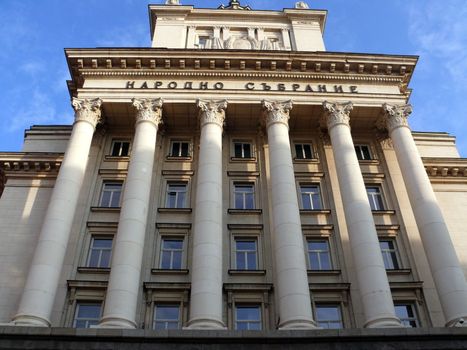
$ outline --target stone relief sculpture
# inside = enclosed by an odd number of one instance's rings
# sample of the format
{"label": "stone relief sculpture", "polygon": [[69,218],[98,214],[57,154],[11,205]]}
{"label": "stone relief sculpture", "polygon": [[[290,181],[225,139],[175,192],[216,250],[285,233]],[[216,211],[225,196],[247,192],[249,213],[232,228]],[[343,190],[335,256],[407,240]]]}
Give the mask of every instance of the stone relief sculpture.
{"label": "stone relief sculpture", "polygon": [[178,0],[166,0],[165,4],[168,5],[180,5],[180,1]]}
{"label": "stone relief sculpture", "polygon": [[309,9],[309,5],[306,2],[302,1],[298,1],[300,2],[296,2],[295,7],[297,9]]}

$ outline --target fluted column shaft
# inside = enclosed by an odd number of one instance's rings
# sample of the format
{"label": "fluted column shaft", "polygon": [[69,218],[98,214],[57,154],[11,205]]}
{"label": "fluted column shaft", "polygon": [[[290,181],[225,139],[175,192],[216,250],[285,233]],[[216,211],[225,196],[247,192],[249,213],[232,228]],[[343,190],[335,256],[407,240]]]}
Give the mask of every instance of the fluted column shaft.
{"label": "fluted column shaft", "polygon": [[290,145],[288,123],[289,113],[292,108],[292,101],[282,103],[263,101],[263,106],[266,123],[270,157],[270,174],[271,186],[273,251],[275,262],[275,289],[277,296],[280,321],[279,329],[310,329],[316,327],[313,320],[302,231]]}
{"label": "fluted column shaft", "polygon": [[222,133],[227,101],[214,102],[198,101],[197,104],[200,109],[200,120],[201,130],[196,192],[194,220],[192,275],[189,329],[214,329],[225,328],[222,316],[223,297],[222,292],[222,236],[223,232],[222,221]]}
{"label": "fluted column shaft", "polygon": [[467,320],[467,285],[465,277],[457,256],[444,218],[422,161],[419,154],[407,121],[412,109],[410,105],[398,106],[384,104],[383,108],[385,113],[385,125],[389,132],[409,197],[433,278],[439,295],[447,326],[461,325],[457,323],[462,318]]}
{"label": "fluted column shaft", "polygon": [[396,316],[389,284],[381,252],[375,225],[359,163],[355,151],[350,130],[350,119],[349,114],[353,107],[351,103],[339,104],[333,104],[325,102],[323,105],[325,110],[325,118],[332,145],[336,169],[350,240],[350,245],[354,261],[360,295],[363,306],[365,321],[365,327],[371,328],[390,327],[401,327],[400,321]]}
{"label": "fluted column shaft", "polygon": [[100,327],[133,328],[137,326],[135,321],[137,306],[138,295],[140,288],[140,278],[147,222],[149,202],[152,193],[151,188],[156,142],[158,127],[161,121],[162,109],[162,99],[137,100],[133,99],[133,106],[137,109],[135,133],[129,167],[124,189],[118,228],[113,250],[109,283],[106,296],[105,307]]}
{"label": "fluted column shaft", "polygon": [[92,140],[96,125],[100,121],[101,113],[100,107],[102,102],[100,99],[90,100],[81,100],[73,98],[72,104],[75,110],[75,120],[72,132],[44,219],[39,237],[18,310],[13,322],[19,325],[44,326],[50,326],[50,318],[58,285],[77,204],[88,160]]}

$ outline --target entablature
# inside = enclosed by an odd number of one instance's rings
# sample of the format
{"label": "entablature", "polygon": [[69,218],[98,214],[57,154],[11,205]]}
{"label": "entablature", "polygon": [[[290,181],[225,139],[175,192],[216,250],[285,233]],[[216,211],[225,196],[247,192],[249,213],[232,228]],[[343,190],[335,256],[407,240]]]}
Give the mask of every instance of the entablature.
{"label": "entablature", "polygon": [[55,153],[54,154],[48,153],[37,153],[7,152],[2,152],[0,155],[0,170],[4,172],[6,178],[15,177],[21,177],[25,178],[30,177],[55,177],[57,174],[63,159],[63,154]]}
{"label": "entablature", "polygon": [[426,170],[429,177],[432,182],[447,182],[445,181],[454,182],[460,182],[464,183],[467,182],[467,158],[430,158],[424,157],[422,159]]}

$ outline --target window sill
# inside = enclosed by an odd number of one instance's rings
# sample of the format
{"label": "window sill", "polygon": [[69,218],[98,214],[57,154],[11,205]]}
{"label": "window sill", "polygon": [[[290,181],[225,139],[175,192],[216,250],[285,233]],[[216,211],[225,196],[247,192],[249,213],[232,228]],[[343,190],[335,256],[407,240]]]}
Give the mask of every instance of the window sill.
{"label": "window sill", "polygon": [[411,269],[386,269],[387,274],[390,275],[408,275],[412,273]]}
{"label": "window sill", "polygon": [[395,210],[372,210],[372,213],[375,215],[393,215],[395,214]]}
{"label": "window sill", "polygon": [[379,165],[380,163],[380,161],[376,159],[371,159],[367,160],[359,160],[359,164],[364,165]]}
{"label": "window sill", "polygon": [[103,274],[109,274],[110,272],[110,268],[92,267],[78,267],[78,272],[82,273],[86,273]]}
{"label": "window sill", "polygon": [[121,207],[91,207],[91,212],[109,212],[107,213],[114,212],[120,212]]}
{"label": "window sill", "polygon": [[262,209],[228,209],[228,213],[234,215],[258,215],[262,214]]}
{"label": "window sill", "polygon": [[227,271],[229,275],[266,275],[266,270],[235,270],[231,269]]}
{"label": "window sill", "polygon": [[104,158],[105,161],[112,162],[129,162],[130,158],[129,156],[114,156],[106,155]]}
{"label": "window sill", "polygon": [[300,209],[300,214],[310,215],[321,214],[330,214],[331,212],[331,210],[327,209]]}
{"label": "window sill", "polygon": [[181,214],[185,214],[192,213],[192,208],[158,208],[158,212],[161,213],[168,213]]}
{"label": "window sill", "polygon": [[231,162],[245,162],[256,163],[257,159],[253,157],[251,158],[242,158],[232,157],[230,158]]}
{"label": "window sill", "polygon": [[308,158],[304,159],[300,158],[295,158],[294,156],[293,160],[294,162],[299,163],[319,163],[319,159],[315,158]]}
{"label": "window sill", "polygon": [[307,270],[307,274],[310,276],[319,276],[317,275],[324,276],[332,276],[339,275],[341,274],[341,270]]}
{"label": "window sill", "polygon": [[151,274],[156,275],[185,275],[189,274],[189,270],[187,269],[151,269]]}
{"label": "window sill", "polygon": [[186,157],[170,156],[166,156],[166,161],[175,162],[190,161],[190,162],[192,161],[192,157],[190,156]]}

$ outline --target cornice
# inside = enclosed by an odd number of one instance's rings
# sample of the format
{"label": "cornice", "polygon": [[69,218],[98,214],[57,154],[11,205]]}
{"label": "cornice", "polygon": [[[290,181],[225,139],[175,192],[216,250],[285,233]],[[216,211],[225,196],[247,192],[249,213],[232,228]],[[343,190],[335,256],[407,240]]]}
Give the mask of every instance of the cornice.
{"label": "cornice", "polygon": [[459,182],[463,182],[467,183],[467,158],[430,158],[424,157],[422,159],[426,170],[428,175],[432,181],[445,180]]}
{"label": "cornice", "polygon": [[7,179],[13,177],[46,177],[50,176],[55,177],[59,171],[63,158],[63,154],[59,153],[0,153],[0,170],[3,171]]}

